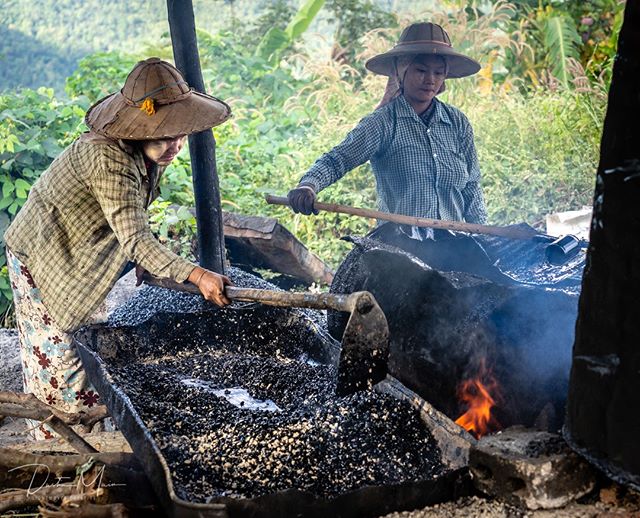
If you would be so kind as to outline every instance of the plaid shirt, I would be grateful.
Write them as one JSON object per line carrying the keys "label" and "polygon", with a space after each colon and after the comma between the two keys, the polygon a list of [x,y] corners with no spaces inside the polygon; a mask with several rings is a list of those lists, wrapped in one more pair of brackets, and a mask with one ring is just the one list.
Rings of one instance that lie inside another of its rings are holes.
{"label": "plaid shirt", "polygon": [[157,194],[157,184],[162,171],[156,168],[156,174],[147,172],[141,151],[93,134],[84,134],[58,157],[31,188],[28,199],[5,234],[6,245],[29,269],[42,295],[43,302],[58,325],[65,330],[73,330],[87,320],[104,299],[117,280],[129,259],[153,274],[181,282],[187,279],[195,265],[171,252],[157,241],[150,231],[146,209]]}
{"label": "plaid shirt", "polygon": [[317,160],[300,181],[311,186],[318,192],[335,182],[356,167],[370,160],[375,175],[379,207],[382,211],[420,217],[481,223],[486,222],[486,210],[480,185],[480,173],[471,125],[465,115],[455,108],[434,98],[433,111],[428,117],[419,117],[403,96],[399,97],[362,119],[340,144]]}

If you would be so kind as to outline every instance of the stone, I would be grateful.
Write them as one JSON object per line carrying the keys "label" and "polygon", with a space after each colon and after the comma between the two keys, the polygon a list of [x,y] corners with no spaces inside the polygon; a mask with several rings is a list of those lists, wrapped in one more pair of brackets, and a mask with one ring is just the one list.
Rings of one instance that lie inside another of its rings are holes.
{"label": "stone", "polygon": [[589,464],[571,450],[560,435],[517,427],[513,427],[496,434],[483,437],[470,449],[469,462],[475,487],[482,492],[511,504],[530,509],[551,509],[561,507],[593,490],[596,479],[595,473]]}

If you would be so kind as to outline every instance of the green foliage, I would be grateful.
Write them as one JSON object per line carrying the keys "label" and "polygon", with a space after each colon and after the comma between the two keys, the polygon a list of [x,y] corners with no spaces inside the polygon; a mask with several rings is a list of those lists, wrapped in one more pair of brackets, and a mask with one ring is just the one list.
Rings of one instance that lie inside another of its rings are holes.
{"label": "green foliage", "polygon": [[540,27],[540,31],[543,35],[544,47],[548,52],[547,59],[550,66],[552,75],[558,79],[565,88],[569,87],[571,79],[571,74],[569,70],[569,58],[579,58],[578,46],[580,41],[580,37],[573,23],[567,16],[555,14],[549,9],[538,15],[538,23]]}
{"label": "green foliage", "polygon": [[61,0],[49,1],[5,0],[2,7],[3,11],[0,29],[0,54],[7,59],[0,59],[0,89],[24,86],[35,88],[44,85],[52,86],[58,92],[62,91],[65,78],[73,72],[79,59],[92,52],[113,50],[119,48],[138,49],[143,38],[157,38],[166,28],[166,10],[163,0],[154,0],[150,2],[133,2],[119,0],[106,3],[99,0]]}
{"label": "green foliage", "polygon": [[259,44],[256,50],[256,54],[273,65],[278,62],[282,53],[286,48],[291,46],[307,29],[326,0],[306,0],[284,30],[277,27],[272,27],[265,35]]}
{"label": "green foliage", "polygon": [[284,32],[289,22],[295,14],[296,10],[291,4],[290,0],[275,0],[267,4],[263,13],[255,19],[251,27],[246,28],[242,31],[246,41],[245,48],[257,47],[271,28],[276,28]]}
{"label": "green foliage", "polygon": [[592,95],[569,92],[555,92],[541,88],[526,95],[496,94],[487,97],[469,96],[459,105],[469,116],[473,124],[483,177],[482,184],[487,202],[490,221],[495,224],[507,224],[525,221],[531,224],[542,224],[547,214],[557,211],[572,210],[591,204],[593,193],[600,138],[605,105]]}
{"label": "green foliage", "polygon": [[[512,3],[513,14],[509,23],[504,25],[512,40],[506,64],[512,75],[528,79],[535,85],[547,81],[545,75],[549,73],[565,88],[571,87],[573,82],[585,75],[591,79],[608,82],[610,78],[611,64],[615,53],[625,0],[524,0]],[[505,0],[490,0],[496,6]]]}
{"label": "green foliage", "polygon": [[369,31],[383,27],[397,27],[397,21],[395,16],[381,8],[370,0],[327,0],[327,8],[331,14],[330,20],[334,22],[335,26],[334,37],[334,56],[344,63],[347,63],[356,68],[363,74],[365,68],[357,62],[356,56],[362,49],[360,40]]}
{"label": "green foliage", "polygon": [[[71,49],[59,42],[44,41],[6,25],[0,22],[0,91],[24,87],[35,88],[45,85],[54,87],[60,91],[63,79],[73,71],[76,61],[88,50],[82,46]],[[3,18],[6,11],[3,4]]]}
{"label": "green foliage", "polygon": [[255,54],[272,63],[277,63],[279,60],[280,53],[290,46],[292,42],[285,31],[277,27],[272,27],[265,35],[258,45]]}
{"label": "green foliage", "polygon": [[41,88],[36,91],[30,90],[23,90],[13,94],[0,94],[0,187],[2,194],[0,204],[0,323],[7,318],[11,299],[4,252],[4,232],[15,215],[25,202],[31,186],[41,173],[60,152],[78,136],[87,104],[57,100],[54,96],[53,90]]}
{"label": "green foliage", "polygon": [[8,327],[11,322],[12,304],[13,296],[9,280],[6,262],[6,258],[3,253],[0,259],[0,284],[0,327]]}
{"label": "green foliage", "polygon": [[197,232],[196,221],[194,216],[187,207],[171,205],[171,201],[156,200],[149,209],[149,224],[161,243],[170,248],[173,252],[195,261],[197,249],[197,242],[196,238]]}
{"label": "green foliage", "polygon": [[[147,43],[158,41],[169,29],[167,17],[166,0],[111,0],[107,2],[100,0],[3,0],[0,24],[0,91],[20,87],[36,88],[45,85],[53,88],[58,94],[63,92],[65,78],[74,72],[79,60],[95,52],[123,51],[138,54]],[[214,33],[224,29],[245,32],[253,26],[252,22],[272,8],[273,0],[192,0],[198,28]],[[259,33],[259,38],[264,35],[265,30]],[[267,18],[259,23],[267,24]]]}
{"label": "green foliage", "polygon": [[91,104],[103,97],[120,89],[124,83],[129,72],[140,59],[130,55],[126,55],[116,52],[101,52],[91,55],[79,61],[77,68],[65,81],[65,90],[70,99],[86,96]]}
{"label": "green foliage", "polygon": [[324,4],[324,0],[307,0],[302,6],[288,25],[285,32],[288,37],[292,41],[300,37],[307,29],[317,14]]}
{"label": "green foliage", "polygon": [[0,183],[2,187],[2,199],[0,203],[0,213],[12,218],[24,203],[31,185],[55,157],[78,135],[80,125],[86,106],[62,102],[54,98],[53,90],[41,88],[36,91],[24,90],[16,95],[0,95]]}

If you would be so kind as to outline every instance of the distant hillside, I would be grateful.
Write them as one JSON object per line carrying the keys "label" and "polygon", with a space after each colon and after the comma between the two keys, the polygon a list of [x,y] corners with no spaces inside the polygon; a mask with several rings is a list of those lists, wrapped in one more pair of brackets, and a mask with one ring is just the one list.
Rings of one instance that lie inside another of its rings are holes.
{"label": "distant hillside", "polygon": [[74,70],[76,61],[92,49],[79,47],[73,48],[62,48],[57,45],[44,43],[36,38],[5,26],[0,26],[0,90],[13,89],[25,86],[34,88],[44,85],[61,89],[63,85],[63,78],[69,75]]}
{"label": "distant hillside", "polygon": [[[78,60],[90,53],[98,51],[120,50],[133,53],[146,44],[153,44],[161,35],[169,31],[165,0],[52,0],[4,0],[0,17],[0,91],[22,87],[36,88],[40,86],[52,87],[59,93],[63,92],[65,78],[76,68]],[[243,1],[213,0],[193,0],[198,28],[215,31],[229,22],[233,17],[246,18],[259,12],[266,0]]]}

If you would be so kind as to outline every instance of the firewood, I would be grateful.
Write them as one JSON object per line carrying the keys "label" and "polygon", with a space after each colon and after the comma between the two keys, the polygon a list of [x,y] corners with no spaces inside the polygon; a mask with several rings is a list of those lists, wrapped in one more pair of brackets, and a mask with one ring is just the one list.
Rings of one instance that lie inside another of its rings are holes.
{"label": "firewood", "polygon": [[26,418],[40,421],[47,424],[62,437],[80,453],[97,453],[96,449],[87,442],[70,427],[78,424],[89,426],[107,417],[108,413],[106,407],[102,406],[87,410],[86,412],[72,413],[63,412],[39,400],[32,394],[22,394],[4,391],[0,391],[0,415]]}

